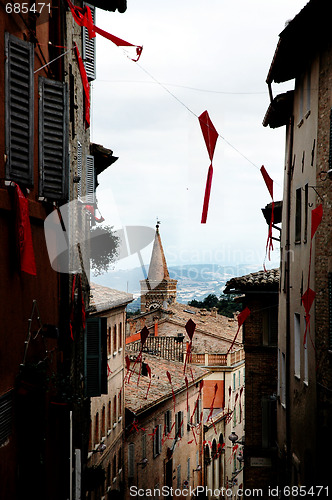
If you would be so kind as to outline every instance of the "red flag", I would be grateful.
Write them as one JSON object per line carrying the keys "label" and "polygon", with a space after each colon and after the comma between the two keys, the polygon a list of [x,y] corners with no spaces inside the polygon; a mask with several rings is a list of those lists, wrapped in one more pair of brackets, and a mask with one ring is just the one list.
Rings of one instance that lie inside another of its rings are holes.
{"label": "red flag", "polygon": [[192,340],[196,326],[196,324],[190,319],[189,319],[185,326],[185,328],[190,339],[191,340]]}
{"label": "red flag", "polygon": [[104,221],[105,220],[102,216],[98,218],[95,214],[95,210],[94,206],[90,205],[85,205],[86,210],[90,212],[93,216],[96,222],[100,223]]}
{"label": "red flag", "polygon": [[146,340],[149,335],[149,331],[147,327],[145,325],[144,327],[141,331],[140,334],[140,338],[142,346],[144,346]]}
{"label": "red flag", "polygon": [[216,144],[219,135],[214,126],[211,120],[207,111],[204,111],[199,117],[199,121],[206,145],[211,162],[212,162],[213,157]]}
{"label": "red flag", "polygon": [[16,217],[16,232],[20,270],[36,277],[36,266],[34,253],[32,239],[30,220],[29,215],[28,200],[22,192],[19,186],[15,182],[15,195]]}
{"label": "red flag", "polygon": [[305,314],[306,326],[304,336],[303,345],[307,344],[306,343],[307,332],[309,328],[309,332],[310,330],[310,310],[316,295],[316,294],[312,289],[308,288],[301,298],[305,310],[306,316]]}
{"label": "red flag", "polygon": [[260,170],[270,194],[272,199],[273,199],[273,180],[271,179],[264,166],[262,166]]}
{"label": "red flag", "polygon": [[192,340],[196,326],[196,324],[190,319],[189,319],[185,326],[185,328],[190,339],[190,343],[188,344],[185,358],[184,369],[184,374],[185,372],[187,363],[191,353]]}
{"label": "red flag", "polygon": [[[271,216],[270,222],[269,225],[268,236],[266,246],[266,253],[265,258],[267,254],[269,261],[270,259],[270,253],[273,248],[272,233],[272,229],[274,221],[274,209],[273,188],[273,181],[268,174],[264,166],[262,166],[260,170],[264,179],[266,185],[270,194],[272,199]],[[264,271],[266,271],[265,264],[265,259],[264,261]]]}
{"label": "red flag", "polygon": [[202,214],[201,223],[206,223],[209,203],[212,182],[213,170],[212,161],[217,140],[219,135],[214,126],[206,110],[198,117],[203,135],[211,162],[208,172],[205,191]]}
{"label": "red flag", "polygon": [[238,327],[237,332],[234,338],[230,347],[227,352],[227,354],[230,352],[234,344],[239,332],[240,328],[244,322],[250,314],[250,311],[248,307],[245,307],[245,309],[239,313],[238,318]]}
{"label": "red flag", "polygon": [[90,126],[90,88],[86,72],[85,67],[79,52],[77,45],[75,41],[75,51],[77,59],[83,86],[84,96],[85,117],[86,127]]}
{"label": "red flag", "polygon": [[97,33],[106,38],[116,45],[121,46],[136,47],[137,59],[131,59],[135,62],[138,61],[142,52],[143,48],[142,46],[138,46],[125,41],[99,28],[93,24],[90,7],[86,6],[85,8],[81,8],[76,6],[69,0],[67,0],[70,9],[75,21],[79,26],[83,26],[87,28],[89,34],[89,38],[95,37],[96,32]]}
{"label": "red flag", "polygon": [[323,212],[322,204],[321,204],[316,207],[316,208],[312,210],[311,217],[311,239],[313,239],[315,233],[322,220]]}

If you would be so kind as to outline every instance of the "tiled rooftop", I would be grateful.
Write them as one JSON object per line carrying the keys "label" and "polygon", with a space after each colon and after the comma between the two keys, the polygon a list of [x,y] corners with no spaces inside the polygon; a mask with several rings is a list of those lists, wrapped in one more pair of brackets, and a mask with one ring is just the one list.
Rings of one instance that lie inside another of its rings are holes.
{"label": "tiled rooftop", "polygon": [[[170,374],[175,397],[178,390],[186,390],[185,376],[183,373],[184,364],[180,362],[165,360],[149,355],[143,353],[143,359],[149,366],[151,370],[151,385],[148,392],[150,380],[149,376],[140,375],[138,386],[138,373],[131,373],[130,381],[125,385],[125,403],[127,408],[134,413],[138,414],[143,412],[151,406],[168,398],[172,398],[172,389],[166,374],[167,370]],[[188,367],[186,371],[187,378],[190,386],[193,380],[198,380],[210,372],[206,369],[201,367],[190,365],[191,369]],[[135,367],[135,372],[139,369],[139,362]],[[131,367],[135,364],[132,361]],[[191,372],[194,375],[192,380]]]}
{"label": "tiled rooftop", "polygon": [[133,295],[129,293],[124,292],[113,289],[93,283],[90,283],[90,312],[100,312],[108,310],[120,306],[124,306],[133,300]]}
{"label": "tiled rooftop", "polygon": [[270,269],[272,270],[263,271],[263,270],[240,277],[233,278],[227,282],[224,292],[226,293],[239,292],[243,292],[252,290],[256,289],[257,290],[261,289],[264,290],[270,289],[276,290],[278,289],[279,281],[280,274],[279,269]]}
{"label": "tiled rooftop", "polygon": [[[193,339],[193,352],[203,352],[207,353],[226,352],[237,331],[238,325],[236,318],[230,318],[205,310],[178,303],[172,303],[167,310],[170,313],[169,320],[183,325],[183,328],[190,318],[196,325],[195,333]],[[241,342],[241,332],[237,338],[237,342]]]}

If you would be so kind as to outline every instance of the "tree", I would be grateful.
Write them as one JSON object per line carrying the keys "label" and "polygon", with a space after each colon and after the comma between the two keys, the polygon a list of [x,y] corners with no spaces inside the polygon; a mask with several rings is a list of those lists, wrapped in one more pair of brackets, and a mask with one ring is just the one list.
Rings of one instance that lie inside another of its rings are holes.
{"label": "tree", "polygon": [[216,307],[219,314],[229,317],[233,318],[235,312],[239,310],[238,304],[234,301],[234,296],[221,294],[219,300],[216,295],[210,294],[202,300],[204,301],[198,301],[195,299],[189,302],[188,301],[188,305],[193,307],[202,309],[202,308],[206,309],[210,311],[214,307]]}
{"label": "tree", "polygon": [[107,272],[114,261],[118,253],[118,247],[121,239],[113,233],[113,227],[105,225],[106,226],[95,226],[91,228],[90,235],[90,252],[91,266],[95,275],[99,275]]}

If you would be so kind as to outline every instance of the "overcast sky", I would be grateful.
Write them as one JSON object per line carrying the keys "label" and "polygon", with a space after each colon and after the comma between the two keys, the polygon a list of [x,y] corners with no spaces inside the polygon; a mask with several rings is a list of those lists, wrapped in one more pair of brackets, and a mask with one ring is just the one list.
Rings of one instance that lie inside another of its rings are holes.
{"label": "overcast sky", "polygon": [[[168,265],[201,263],[236,264],[251,263],[262,269],[268,229],[260,209],[272,201],[259,170],[263,164],[274,181],[275,201],[282,197],[285,127],[273,130],[261,125],[269,103],[268,89],[265,81],[278,41],[278,36],[285,26],[306,4],[306,0],[167,0],[128,0],[127,12],[123,14],[96,11],[96,25],[133,44],[143,45],[143,52],[138,63],[132,62],[121,49],[97,34],[97,77],[92,86],[92,115],[91,140],[113,150],[120,159],[100,176],[97,193],[100,210],[107,223],[119,227],[128,225],[155,226],[158,217],[161,222],[160,230]],[[213,160],[214,172],[207,223],[200,223],[209,159],[197,117],[206,109],[219,135]],[[137,267],[140,261],[136,257],[119,262],[119,267]],[[293,82],[272,87],[274,95],[293,87]],[[277,247],[266,267],[275,266],[280,258]],[[144,260],[149,263],[151,245],[142,252]]]}

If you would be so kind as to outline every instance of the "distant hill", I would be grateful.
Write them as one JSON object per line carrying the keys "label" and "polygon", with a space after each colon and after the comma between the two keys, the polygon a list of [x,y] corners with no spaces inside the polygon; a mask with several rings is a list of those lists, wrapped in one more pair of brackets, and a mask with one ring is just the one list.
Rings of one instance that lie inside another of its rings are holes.
{"label": "distant hill", "polygon": [[[219,297],[223,290],[227,281],[233,277],[240,276],[259,270],[259,266],[250,265],[224,266],[209,264],[191,264],[187,265],[169,267],[170,278],[178,280],[177,287],[177,302],[186,303],[192,299],[203,300],[208,294],[213,294]],[[128,310],[132,311],[140,308],[140,280],[144,279],[147,275],[148,267],[143,268],[139,267],[128,270],[121,270],[115,271],[96,277],[92,277],[92,281],[111,288],[132,293],[136,300],[128,306]]]}

